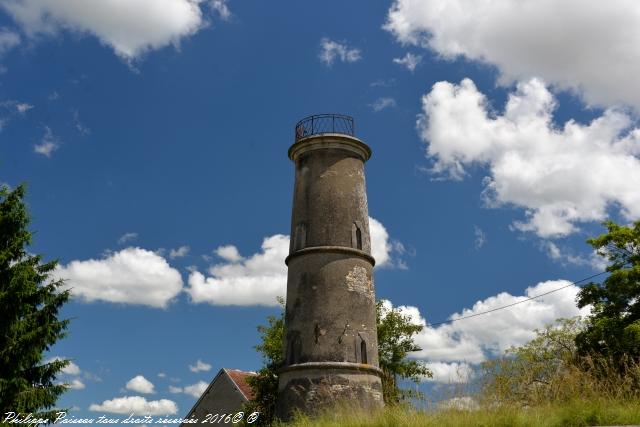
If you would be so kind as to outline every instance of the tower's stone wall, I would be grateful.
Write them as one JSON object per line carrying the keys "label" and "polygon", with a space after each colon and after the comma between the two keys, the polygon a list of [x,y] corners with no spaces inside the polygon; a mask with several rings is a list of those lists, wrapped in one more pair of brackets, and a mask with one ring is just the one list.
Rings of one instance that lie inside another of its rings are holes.
{"label": "tower's stone wall", "polygon": [[325,134],[308,137],[295,143],[288,152],[296,167],[291,233],[290,255],[287,259],[288,268],[287,301],[285,320],[285,365],[281,371],[279,383],[278,415],[285,419],[296,409],[308,413],[346,402],[362,407],[369,408],[382,405],[382,393],[378,360],[374,281],[372,271],[375,261],[371,255],[371,249],[365,181],[364,164],[371,154],[369,147],[357,138],[340,134]]}

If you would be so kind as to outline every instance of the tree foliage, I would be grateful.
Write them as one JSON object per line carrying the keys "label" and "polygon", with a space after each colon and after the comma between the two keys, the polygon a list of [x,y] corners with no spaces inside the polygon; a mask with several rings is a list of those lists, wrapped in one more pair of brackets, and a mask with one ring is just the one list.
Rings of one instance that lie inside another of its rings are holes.
{"label": "tree foliage", "polygon": [[54,360],[47,363],[43,362],[44,354],[56,341],[64,336],[69,320],[59,320],[57,316],[61,306],[69,299],[69,292],[60,290],[62,280],[51,280],[51,273],[57,265],[57,261],[42,263],[42,256],[29,254],[26,248],[31,244],[32,236],[28,229],[29,217],[24,201],[25,189],[22,185],[12,191],[3,186],[0,190],[0,305],[2,312],[0,319],[0,415],[9,411],[32,414],[41,418],[52,418],[56,411],[52,409],[60,395],[66,390],[66,386],[55,382],[56,376],[68,364],[69,360]]}
{"label": "tree foliage", "polygon": [[283,365],[284,321],[284,316],[285,310],[284,299],[279,297],[278,300],[282,308],[281,313],[277,316],[269,316],[267,319],[267,325],[260,325],[257,329],[261,336],[261,343],[254,347],[263,356],[263,367],[258,371],[256,376],[248,378],[247,381],[252,388],[254,393],[253,399],[246,405],[244,409],[247,414],[256,411],[260,414],[254,425],[261,426],[267,426],[271,424],[275,417],[276,403],[278,388],[278,369]]}
{"label": "tree foliage", "polygon": [[621,226],[609,220],[605,225],[609,232],[587,241],[599,254],[610,262],[607,271],[611,273],[601,284],[591,283],[585,286],[578,295],[578,307],[584,307],[590,304],[593,308],[586,329],[577,336],[577,343],[580,354],[584,355],[591,354],[601,355],[614,360],[630,359],[636,362],[640,361],[640,220],[629,226]]}
{"label": "tree foliage", "polygon": [[504,356],[482,362],[482,396],[491,403],[495,402],[506,403],[515,403],[526,406],[543,402],[550,402],[561,397],[566,389],[566,381],[574,369],[577,353],[575,339],[578,333],[585,327],[580,317],[570,319],[559,319],[556,325],[547,325],[543,330],[535,330],[535,338],[521,347],[512,347],[506,351]]}
{"label": "tree foliage", "polygon": [[399,380],[408,380],[418,384],[426,377],[432,377],[432,373],[421,361],[408,358],[409,353],[423,350],[414,343],[414,336],[422,330],[423,326],[412,322],[410,316],[403,314],[400,309],[392,307],[386,307],[383,300],[379,300],[376,305],[377,319],[377,330],[379,354],[379,364],[383,373],[382,380],[384,401],[388,404],[396,404],[413,397],[421,397],[410,389],[404,389],[399,386]]}

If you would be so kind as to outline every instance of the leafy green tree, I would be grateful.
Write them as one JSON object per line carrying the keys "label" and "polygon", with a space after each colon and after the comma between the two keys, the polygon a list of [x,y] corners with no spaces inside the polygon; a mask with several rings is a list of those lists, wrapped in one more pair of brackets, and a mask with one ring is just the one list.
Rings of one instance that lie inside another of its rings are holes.
{"label": "leafy green tree", "polygon": [[609,232],[587,241],[599,254],[610,262],[606,270],[611,274],[601,284],[590,283],[581,290],[577,298],[578,306],[582,308],[592,304],[593,310],[585,330],[577,336],[577,345],[581,355],[593,354],[604,356],[612,360],[640,362],[640,220],[629,226],[622,226],[610,221],[604,224]]}
{"label": "leafy green tree", "polygon": [[52,280],[50,275],[57,265],[56,261],[41,263],[41,256],[28,253],[26,248],[31,242],[32,236],[28,229],[29,217],[24,201],[25,189],[22,185],[11,191],[5,186],[0,187],[0,305],[2,312],[0,316],[0,415],[9,412],[31,413],[41,418],[53,418],[56,411],[52,409],[60,395],[66,390],[66,386],[56,382],[56,377],[63,368],[68,365],[69,360],[55,360],[47,363],[43,362],[44,354],[56,341],[64,336],[69,320],[59,320],[57,316],[60,308],[69,298],[69,291],[61,291],[62,280]]}
{"label": "leafy green tree", "polygon": [[573,393],[569,385],[569,378],[575,378],[577,351],[575,341],[577,334],[585,328],[580,316],[572,319],[559,319],[555,325],[547,325],[543,330],[535,330],[536,335],[534,339],[519,347],[512,347],[506,351],[504,356],[483,362],[481,366],[482,374],[482,396],[488,404],[503,403],[513,403],[526,406],[546,402],[550,402],[566,397],[570,397]]}
{"label": "leafy green tree", "polygon": [[[412,323],[410,317],[402,314],[398,308],[386,309],[381,301],[377,301],[377,323],[380,367],[383,372],[383,393],[385,402],[389,404],[398,403],[410,397],[418,397],[413,391],[399,388],[398,379],[410,380],[419,383],[423,377],[432,377],[431,373],[422,362],[407,358],[410,352],[422,350],[413,342],[414,335],[421,331],[423,327]],[[254,397],[244,408],[245,413],[259,411],[260,415],[255,425],[269,426],[275,418],[275,413],[278,385],[278,369],[283,365],[284,331],[284,317],[285,309],[284,300],[280,298],[279,302],[283,308],[280,315],[267,317],[267,325],[257,326],[261,336],[261,343],[254,348],[262,354],[264,363],[257,376],[247,379],[254,392]]]}
{"label": "leafy green tree", "polygon": [[278,370],[283,363],[284,323],[285,304],[283,298],[279,297],[278,301],[282,308],[280,315],[267,317],[267,325],[261,325],[257,328],[261,336],[261,343],[254,348],[263,356],[263,367],[258,371],[256,376],[247,379],[254,392],[253,398],[244,408],[245,413],[249,414],[256,411],[261,414],[253,425],[262,426],[269,426],[275,418],[276,403],[278,388]]}
{"label": "leafy green tree", "polygon": [[396,404],[408,399],[422,396],[410,389],[404,389],[399,386],[399,380],[408,380],[417,384],[426,377],[432,377],[432,372],[420,361],[408,358],[409,353],[423,350],[414,343],[414,336],[422,330],[423,326],[412,322],[410,316],[403,314],[399,308],[386,308],[383,300],[379,300],[376,305],[377,319],[377,329],[380,367],[383,372],[382,380],[384,401],[388,404]]}

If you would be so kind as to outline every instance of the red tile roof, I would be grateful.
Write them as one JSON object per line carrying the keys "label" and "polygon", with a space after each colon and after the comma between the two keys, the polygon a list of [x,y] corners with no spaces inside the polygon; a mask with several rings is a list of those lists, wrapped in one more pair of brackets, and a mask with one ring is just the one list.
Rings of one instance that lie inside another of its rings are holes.
{"label": "red tile roof", "polygon": [[253,397],[253,390],[246,380],[247,378],[252,377],[258,375],[254,372],[246,372],[234,369],[223,368],[224,370],[234,383],[243,395],[250,401]]}

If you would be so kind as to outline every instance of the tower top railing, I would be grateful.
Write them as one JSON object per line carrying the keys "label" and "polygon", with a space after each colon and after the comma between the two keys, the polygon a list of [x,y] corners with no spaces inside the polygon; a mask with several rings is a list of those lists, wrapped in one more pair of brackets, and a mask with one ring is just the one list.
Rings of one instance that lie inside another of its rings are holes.
{"label": "tower top railing", "polygon": [[338,114],[322,114],[309,116],[299,121],[295,127],[294,143],[302,139],[314,135],[329,133],[334,133],[345,134],[351,136],[355,136],[354,120],[350,116]]}

